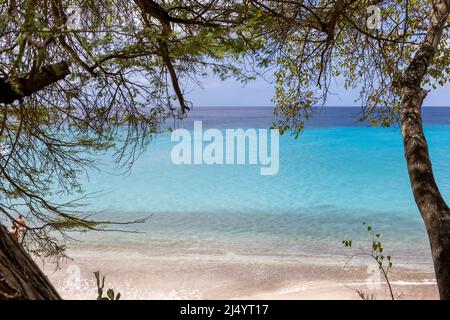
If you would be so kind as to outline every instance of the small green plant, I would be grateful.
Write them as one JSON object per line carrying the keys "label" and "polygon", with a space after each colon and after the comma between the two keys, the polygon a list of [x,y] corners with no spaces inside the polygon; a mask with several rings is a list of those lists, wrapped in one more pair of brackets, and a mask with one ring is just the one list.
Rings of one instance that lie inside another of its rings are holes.
{"label": "small green plant", "polygon": [[94,274],[96,279],[98,295],[97,300],[120,300],[121,294],[119,293],[116,295],[113,289],[108,289],[106,293],[106,297],[103,296],[104,290],[105,276],[102,277],[101,282],[100,279],[100,273],[101,272],[98,271],[94,272]]}
{"label": "small green plant", "polygon": [[374,293],[370,293],[370,294],[364,292],[364,291],[357,289],[349,287],[350,289],[355,290],[359,297],[363,300],[376,300]]}
{"label": "small green plant", "polygon": [[[395,300],[393,292],[389,278],[389,273],[393,266],[392,257],[389,255],[385,256],[383,252],[384,250],[381,240],[381,233],[376,233],[370,225],[363,221],[363,225],[367,227],[367,232],[370,234],[372,242],[371,247],[369,251],[361,251],[350,256],[346,264],[347,265],[357,256],[367,256],[374,260],[381,272],[387,284],[392,300]],[[342,243],[345,248],[352,248],[353,240],[343,240]],[[356,290],[362,299],[369,297],[357,290]],[[372,299],[374,298],[372,295]]]}

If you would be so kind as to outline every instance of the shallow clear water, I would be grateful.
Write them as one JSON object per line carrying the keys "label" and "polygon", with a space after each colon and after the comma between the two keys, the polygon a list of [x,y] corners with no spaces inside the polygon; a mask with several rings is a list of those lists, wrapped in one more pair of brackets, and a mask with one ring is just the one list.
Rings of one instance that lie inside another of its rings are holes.
{"label": "shallow clear water", "polygon": [[[288,136],[280,137],[280,168],[276,176],[260,176],[259,166],[251,165],[186,165],[176,166],[171,162],[170,153],[173,146],[169,135],[161,135],[148,148],[127,176],[114,175],[114,168],[108,164],[109,158],[105,157],[104,172],[91,174],[84,186],[88,192],[103,192],[88,206],[89,210],[98,211],[114,220],[127,220],[154,214],[148,223],[132,227],[146,233],[137,235],[123,234],[91,234],[85,237],[98,244],[135,245],[135,250],[151,250],[153,254],[186,254],[190,253],[239,254],[292,256],[299,255],[334,255],[344,253],[339,243],[343,239],[363,240],[368,238],[361,222],[368,221],[385,236],[386,248],[400,259],[417,264],[429,264],[430,259],[425,231],[410,190],[399,129],[369,128],[357,122],[359,108],[327,108],[309,123],[300,139],[296,140]],[[450,108],[429,108],[424,111],[427,136],[437,182],[445,198],[450,199],[450,124]],[[269,108],[202,108],[194,111],[182,126],[191,129],[193,120],[203,120],[204,127],[223,128],[267,128],[273,119]]]}

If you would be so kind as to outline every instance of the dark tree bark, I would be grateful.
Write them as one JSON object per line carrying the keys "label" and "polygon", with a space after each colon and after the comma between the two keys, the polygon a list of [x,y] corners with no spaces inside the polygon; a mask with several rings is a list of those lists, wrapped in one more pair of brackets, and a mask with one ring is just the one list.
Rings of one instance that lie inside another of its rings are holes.
{"label": "dark tree bark", "polygon": [[44,299],[49,300],[61,299],[58,293],[31,257],[14,238],[10,235],[4,226],[0,225],[0,300],[23,300],[25,299],[40,300]]}
{"label": "dark tree bark", "polygon": [[450,12],[450,0],[438,0],[433,2],[433,13],[430,21],[431,25],[425,40],[418,50],[404,74],[401,82],[402,132],[405,154],[411,186],[416,203],[423,219],[428,233],[439,292],[441,299],[450,300],[450,210],[441,195],[434,178],[426,140],[423,131],[421,113],[421,107],[427,92],[420,86],[423,80],[435,54]]}
{"label": "dark tree bark", "polygon": [[23,77],[19,77],[17,81],[17,86],[16,88],[9,82],[7,78],[0,78],[0,103],[11,103],[21,98],[26,97],[58,81],[63,79],[70,74],[69,65],[66,61],[50,65],[44,67],[33,75],[27,75]]}
{"label": "dark tree bark", "polygon": [[[179,102],[182,113],[185,113],[190,110],[182,92],[176,72],[170,56],[169,48],[167,43],[167,39],[172,32],[171,23],[192,24],[207,25],[207,23],[203,23],[193,20],[177,19],[179,18],[172,17],[165,11],[163,7],[154,1],[150,0],[135,0],[135,3],[141,8],[142,12],[158,20],[162,27],[162,33],[163,39],[158,40],[159,48],[158,53],[162,58],[165,65],[169,72],[173,88]],[[149,25],[148,19],[144,18],[146,24]]]}
{"label": "dark tree bark", "polygon": [[[6,229],[0,223],[0,300],[43,299],[61,299],[59,295],[52,285],[31,257],[14,238],[11,237]],[[18,78],[13,86],[6,78],[0,78],[0,103],[11,103],[21,98],[29,96],[38,91],[66,77],[70,72],[69,67],[69,63],[65,62],[55,63],[42,68],[37,72],[33,74],[28,74]]]}

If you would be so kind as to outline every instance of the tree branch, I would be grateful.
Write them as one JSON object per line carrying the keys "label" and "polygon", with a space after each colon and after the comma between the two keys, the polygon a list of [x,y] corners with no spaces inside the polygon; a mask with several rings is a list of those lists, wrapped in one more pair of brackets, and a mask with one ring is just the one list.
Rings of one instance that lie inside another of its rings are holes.
{"label": "tree branch", "polygon": [[64,61],[59,63],[48,65],[42,68],[30,78],[30,74],[20,77],[16,81],[6,78],[0,78],[0,103],[4,103],[6,104],[11,103],[21,98],[29,96],[38,91],[63,79],[71,73],[69,68],[70,64]]}

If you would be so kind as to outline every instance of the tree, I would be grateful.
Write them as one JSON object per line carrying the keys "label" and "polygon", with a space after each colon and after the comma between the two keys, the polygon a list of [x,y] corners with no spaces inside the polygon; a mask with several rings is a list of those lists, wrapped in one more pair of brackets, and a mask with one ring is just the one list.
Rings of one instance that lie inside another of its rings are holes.
{"label": "tree", "polygon": [[435,181],[427,145],[422,126],[421,109],[426,92],[421,86],[441,42],[442,35],[447,23],[450,12],[450,1],[434,1],[433,6],[433,12],[430,18],[430,26],[424,41],[419,47],[415,55],[401,79],[402,133],[405,153],[411,185],[416,203],[423,218],[429,237],[439,291],[441,299],[450,300],[450,210],[441,195]]}
{"label": "tree", "polygon": [[[95,164],[89,157],[105,150],[114,150],[117,163],[127,169],[153,136],[162,130],[166,119],[182,119],[189,106],[183,95],[181,78],[201,76],[208,68],[223,77],[233,76],[243,81],[255,75],[240,72],[239,63],[249,57],[255,70],[271,66],[276,68],[276,126],[283,132],[289,131],[298,137],[305,123],[316,111],[315,105],[325,104],[331,78],[341,78],[347,87],[361,87],[362,120],[381,126],[400,125],[402,130],[406,158],[414,196],[429,235],[439,292],[442,299],[450,299],[450,237],[449,211],[434,180],[420,113],[426,89],[444,84],[449,81],[448,18],[450,5],[448,0],[419,1],[415,0],[308,0],[154,1],[150,0],[81,2],[77,1],[45,1],[27,0],[20,3],[12,0],[0,2],[0,62],[1,144],[6,147],[0,160],[0,211],[10,220],[27,208],[31,222],[24,246],[38,255],[63,255],[64,247],[50,234],[56,231],[64,233],[73,229],[100,230],[109,224],[92,220],[81,212],[77,200],[62,204],[49,201],[51,194],[72,194],[81,190],[77,177]],[[369,28],[366,22],[375,9],[377,5],[382,14],[381,29]],[[82,12],[74,28],[71,13],[74,4]],[[0,238],[8,237],[0,227]],[[9,267],[14,270],[14,261],[8,261]]]}
{"label": "tree", "polygon": [[0,224],[0,271],[1,275],[0,286],[0,300],[21,299],[60,299],[60,296],[40,269],[30,257],[28,253],[18,244],[16,240],[9,236],[6,229]]}
{"label": "tree", "polygon": [[[111,150],[119,170],[127,170],[154,136],[166,128],[168,119],[179,121],[189,109],[189,103],[184,98],[180,81],[189,79],[195,82],[208,69],[222,77],[234,76],[245,81],[236,61],[246,48],[229,34],[242,18],[237,15],[232,2],[217,2],[178,1],[165,8],[155,1],[65,1],[7,0],[0,2],[0,142],[1,146],[0,167],[0,210],[2,219],[13,223],[18,214],[27,214],[26,234],[20,244],[16,243],[2,226],[0,230],[0,298],[12,299],[58,298],[57,293],[22,248],[37,257],[58,259],[65,258],[65,241],[72,230],[111,230],[111,226],[123,222],[95,221],[82,208],[87,196],[83,191],[78,179],[90,169],[96,168],[93,156]],[[62,196],[72,198],[63,204],[54,200]]]}
{"label": "tree", "polygon": [[[358,87],[362,88],[360,98],[363,109],[362,120],[369,120],[371,124],[384,126],[397,125],[401,126],[407,166],[414,198],[425,223],[429,238],[439,292],[441,299],[450,299],[450,210],[441,195],[434,179],[427,144],[422,127],[421,108],[428,89],[447,83],[450,63],[448,45],[449,35],[448,22],[450,10],[450,2],[445,0],[425,1],[357,1],[353,0],[319,1],[250,1],[271,16],[274,29],[280,31],[272,36],[273,46],[267,50],[267,54],[278,53],[276,112],[279,116],[277,124],[282,132],[289,130],[298,136],[303,128],[303,124],[315,111],[314,105],[326,102],[330,78],[342,77],[346,87]],[[375,4],[382,8],[382,22],[380,30],[367,28],[368,7]]]}

